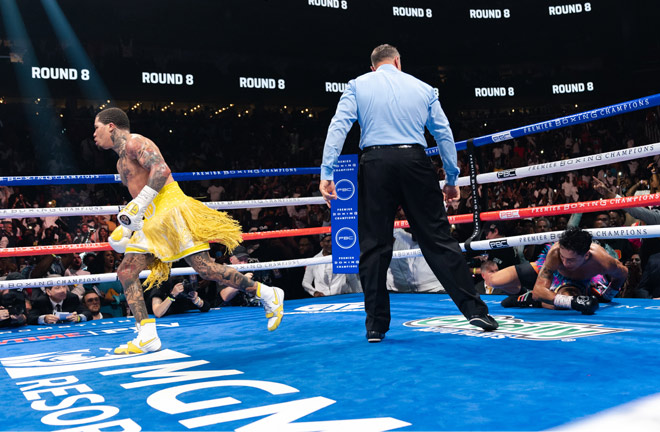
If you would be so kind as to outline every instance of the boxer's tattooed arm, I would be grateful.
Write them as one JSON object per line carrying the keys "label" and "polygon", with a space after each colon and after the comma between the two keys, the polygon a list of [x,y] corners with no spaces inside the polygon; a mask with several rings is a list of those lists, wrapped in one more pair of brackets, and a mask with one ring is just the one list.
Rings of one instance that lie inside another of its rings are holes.
{"label": "boxer's tattooed arm", "polygon": [[555,295],[550,289],[552,283],[553,277],[553,271],[548,268],[544,265],[540,271],[536,282],[533,289],[533,295],[534,299],[540,300],[548,304],[553,304],[554,299]]}
{"label": "boxer's tattooed arm", "polygon": [[244,291],[254,292],[257,287],[255,282],[231,267],[216,263],[211,259],[207,252],[202,252],[186,257],[186,261],[205,280],[212,280],[231,287]]}
{"label": "boxer's tattooed arm", "polygon": [[132,312],[136,322],[140,323],[144,319],[148,319],[148,314],[143,295],[141,284],[139,280],[135,280],[126,287],[124,289],[127,302]]}
{"label": "boxer's tattooed arm", "polygon": [[150,171],[149,180],[146,184],[158,192],[165,184],[171,173],[170,169],[164,160],[157,147],[150,141],[141,137],[139,138],[134,138],[138,143],[136,155],[137,162],[144,168]]}
{"label": "boxer's tattooed arm", "polygon": [[553,278],[553,272],[548,269],[545,267],[543,267],[539,273],[539,277],[549,280],[552,280]]}

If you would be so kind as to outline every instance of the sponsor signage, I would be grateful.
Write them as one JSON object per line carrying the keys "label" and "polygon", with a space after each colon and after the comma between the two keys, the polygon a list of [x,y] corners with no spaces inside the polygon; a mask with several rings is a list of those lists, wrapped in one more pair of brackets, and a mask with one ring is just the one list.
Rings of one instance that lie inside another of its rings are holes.
{"label": "sponsor signage", "polygon": [[629,329],[603,327],[599,324],[592,324],[556,321],[527,322],[521,319],[510,316],[494,316],[500,326],[495,332],[483,332],[473,326],[461,315],[453,316],[444,316],[421,319],[405,322],[405,326],[428,332],[438,333],[461,334],[473,336],[475,333],[487,338],[498,339],[508,338],[541,341],[549,341],[573,339],[630,331]]}
{"label": "sponsor signage", "polygon": [[357,201],[357,173],[358,159],[357,155],[339,156],[338,166],[334,173],[335,187],[338,199],[332,202],[331,212],[332,218],[331,222],[333,243],[333,272],[339,274],[358,273],[359,252]]}
{"label": "sponsor signage", "polygon": [[[5,389],[5,396],[11,399],[12,407],[32,411],[31,415],[21,416],[21,428],[28,430],[94,431],[109,430],[131,431],[152,430],[156,424],[168,430],[188,430],[200,428],[207,430],[227,430],[232,422],[243,421],[245,430],[334,430],[340,427],[347,430],[389,430],[410,426],[410,423],[390,417],[326,420],[311,419],[305,422],[305,416],[318,414],[338,401],[318,395],[304,396],[300,389],[272,380],[257,379],[236,369],[213,369],[210,361],[193,358],[187,354],[167,349],[158,352],[128,356],[108,354],[104,348],[52,352],[0,358],[0,365],[15,385]],[[259,396],[257,407],[252,396],[256,391]],[[219,391],[227,396],[217,398]],[[222,407],[214,412],[209,409]]]}

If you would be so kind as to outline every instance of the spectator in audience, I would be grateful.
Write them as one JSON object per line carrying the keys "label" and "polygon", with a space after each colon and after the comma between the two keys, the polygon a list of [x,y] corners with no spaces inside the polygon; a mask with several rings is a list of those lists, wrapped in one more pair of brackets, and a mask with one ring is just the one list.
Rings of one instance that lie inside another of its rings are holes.
{"label": "spectator in audience", "polygon": [[90,242],[95,243],[108,242],[109,232],[108,226],[106,225],[101,225],[98,229],[93,232],[90,237]]}
{"label": "spectator in audience", "polygon": [[[388,272],[387,286],[389,291],[408,292],[426,292],[445,293],[443,286],[437,279],[423,256],[420,257],[396,259],[392,259]],[[393,251],[415,249],[419,249],[419,245],[415,237],[410,229],[395,228],[393,232],[394,243],[393,246]],[[396,216],[396,220],[406,220],[405,213],[402,208],[398,208]]]}
{"label": "spectator in audience", "polygon": [[314,246],[310,237],[306,236],[301,236],[298,241],[298,248],[299,254],[298,258],[309,258],[314,256],[315,254],[314,250]]}
{"label": "spectator in audience", "polygon": [[[115,317],[126,316],[127,312],[127,304],[122,284],[117,280],[113,281],[103,282],[93,285],[92,289],[104,299],[101,310],[106,313]],[[87,270],[92,274],[98,274],[115,273],[117,268],[116,261],[115,252],[111,251],[104,251],[99,253]]]}
{"label": "spectator in audience", "polygon": [[161,284],[160,287],[147,291],[147,294],[151,296],[151,301],[147,303],[155,316],[159,318],[166,315],[179,314],[192,309],[197,309],[203,312],[208,312],[210,305],[201,298],[199,296],[194,285],[188,280],[180,276],[176,276]]}
{"label": "spectator in audience", "polygon": [[78,244],[82,244],[91,242],[90,238],[93,232],[90,232],[90,226],[86,223],[82,223],[79,227],[81,232],[76,231],[75,235],[71,243]]}
{"label": "spectator in audience", "polygon": [[22,193],[18,193],[14,195],[12,203],[12,209],[21,208],[25,209],[31,207],[31,204],[27,201]]}
{"label": "spectator in audience", "polygon": [[221,185],[219,180],[213,180],[211,186],[208,187],[207,192],[209,195],[209,200],[212,202],[220,201],[224,199],[225,192],[225,188]]}
{"label": "spectator in audience", "polygon": [[484,279],[476,284],[475,285],[476,291],[480,294],[507,294],[503,289],[494,288],[486,283],[486,279],[491,275],[495,273],[499,270],[498,264],[493,261],[488,260],[483,262],[480,268],[480,272]]}
{"label": "spectator in audience", "polygon": [[[81,276],[90,275],[90,272],[84,269],[82,259],[79,253],[72,253],[73,257],[70,264],[65,271],[64,276]],[[71,293],[72,292],[77,295],[82,301],[82,298],[85,293],[85,289],[82,284],[78,283],[72,285]]]}
{"label": "spectator in audience", "polygon": [[101,312],[101,304],[102,298],[96,291],[90,290],[91,291],[86,291],[83,297],[83,304],[87,309],[90,313],[90,319],[93,320],[113,318],[113,315]]}
{"label": "spectator in audience", "polygon": [[[357,274],[335,274],[332,270],[332,263],[327,264],[311,265],[306,267],[302,285],[309,294],[314,297],[318,297],[350,293],[363,292]],[[315,257],[330,256],[332,253],[332,237],[330,233],[322,234],[320,242],[321,250]]]}
{"label": "spectator in audience", "polygon": [[[22,289],[6,289],[0,291],[0,327],[19,327],[27,324],[27,307],[29,303],[24,294]],[[23,279],[23,275],[17,272],[13,272],[2,278],[6,281],[18,280]]]}
{"label": "spectator in audience", "polygon": [[[67,322],[75,323],[89,320],[92,314],[83,307],[78,296],[70,292],[66,285],[53,285],[45,288],[45,296],[41,296],[34,300],[32,304],[32,308],[28,316],[28,324],[40,325]],[[59,275],[49,275],[49,277],[59,277]]]}
{"label": "spectator in audience", "polygon": [[[25,269],[24,273],[28,275],[30,279],[33,279],[49,277],[64,276],[66,269],[70,264],[73,258],[73,254],[67,254],[62,256],[51,254],[38,256],[34,265]],[[40,288],[32,289],[31,300],[34,303],[37,299],[46,295],[46,288]]]}
{"label": "spectator in audience", "polygon": [[[222,301],[222,305],[229,306],[259,306],[259,303],[252,293],[244,292],[232,287],[226,286],[220,286],[220,294]],[[235,248],[230,257],[230,262],[232,265],[253,263],[259,263],[258,259],[250,257],[247,249],[243,246],[239,246]],[[244,272],[243,274],[252,280],[269,285],[272,283],[272,273],[269,271]]]}
{"label": "spectator in audience", "polygon": [[[425,292],[446,293],[441,284],[435,276],[423,256],[420,257],[396,259],[392,259],[388,272],[388,279],[387,284],[388,290],[398,292]],[[409,229],[394,228],[394,240],[393,251],[414,249],[418,249],[419,245]]]}
{"label": "spectator in audience", "polygon": [[[483,254],[476,257],[475,262],[478,265],[471,270],[473,275],[481,274],[481,264],[486,261],[493,261],[499,268],[503,268],[519,264],[520,262],[513,248],[509,247],[503,248],[493,248],[487,251]],[[494,240],[505,237],[505,224],[501,222],[487,222],[486,224],[485,236],[486,240]]]}
{"label": "spectator in audience", "polygon": [[[648,225],[653,225],[660,224],[660,210],[656,209],[650,209],[642,207],[633,207],[625,209],[626,213]],[[643,239],[640,249],[642,262],[642,268],[646,271],[649,259],[655,254],[660,252],[660,240],[653,238]],[[603,183],[594,178],[594,189],[606,199],[612,199],[620,196],[616,194]],[[660,279],[658,281],[660,284]]]}
{"label": "spectator in audience", "polygon": [[[538,245],[529,245],[524,248],[525,259],[530,262],[535,262],[544,250],[546,245],[540,244]],[[543,233],[553,231],[551,223],[549,219],[544,217],[541,217],[535,220],[534,233]]]}
{"label": "spectator in audience", "polygon": [[555,225],[554,230],[559,231],[564,231],[567,227],[569,219],[567,216],[557,216]]}
{"label": "spectator in audience", "polygon": [[632,255],[630,260],[624,263],[628,270],[628,277],[618,297],[627,298],[646,298],[650,296],[648,292],[639,290],[639,284],[642,276],[641,259],[639,254],[636,253]]}
{"label": "spectator in audience", "polygon": [[17,246],[18,238],[13,227],[12,219],[4,219],[2,222],[2,227],[0,233],[0,248],[12,248]]}
{"label": "spectator in audience", "polygon": [[[58,216],[44,216],[40,218],[41,220],[41,229],[42,231],[48,228],[66,226],[66,223]],[[47,202],[47,208],[52,208],[56,207],[56,200],[51,200]]]}

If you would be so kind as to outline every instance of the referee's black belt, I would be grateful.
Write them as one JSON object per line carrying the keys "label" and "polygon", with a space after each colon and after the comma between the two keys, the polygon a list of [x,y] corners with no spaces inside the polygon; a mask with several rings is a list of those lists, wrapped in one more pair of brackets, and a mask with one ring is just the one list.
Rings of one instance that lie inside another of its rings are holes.
{"label": "referee's black belt", "polygon": [[423,146],[419,144],[397,144],[393,145],[375,145],[366,147],[363,149],[363,153],[369,152],[374,150],[397,149],[420,149],[424,150]]}

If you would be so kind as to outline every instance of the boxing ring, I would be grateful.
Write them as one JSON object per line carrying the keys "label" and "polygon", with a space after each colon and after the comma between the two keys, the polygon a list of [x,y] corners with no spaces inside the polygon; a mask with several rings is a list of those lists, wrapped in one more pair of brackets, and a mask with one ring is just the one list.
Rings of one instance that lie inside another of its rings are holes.
{"label": "boxing ring", "polygon": [[[649,370],[660,335],[660,305],[651,300],[617,298],[602,306],[594,316],[583,316],[576,312],[539,309],[505,309],[500,306],[501,296],[483,297],[501,328],[489,334],[468,325],[448,296],[440,294],[391,294],[392,324],[384,343],[369,345],[364,339],[364,315],[361,294],[337,296],[286,301],[284,322],[276,332],[266,332],[262,309],[233,307],[163,317],[157,320],[163,350],[135,356],[116,356],[110,352],[135,331],[133,318],[118,318],[68,325],[34,326],[0,330],[0,382],[5,390],[0,429],[88,431],[105,430],[238,430],[242,431],[389,430],[659,430],[660,379]],[[550,172],[566,171],[660,154],[660,144],[647,144],[630,151],[610,152],[542,167],[533,166],[511,170],[506,174],[488,173],[459,179],[459,184],[503,181]],[[660,204],[660,193],[635,197],[480,213],[480,220],[487,221],[577,213]],[[115,214],[120,206],[0,210],[1,218]],[[109,274],[0,282],[0,289],[114,281],[117,274]],[[79,245],[41,246],[0,250],[0,257],[110,250],[106,243]],[[558,231],[502,239],[470,242],[469,250],[555,242]],[[221,209],[310,204],[324,205],[321,197],[210,203],[210,207]],[[644,238],[660,236],[660,226],[591,229],[595,238]],[[56,181],[69,183],[116,182],[116,176],[63,176],[57,179],[2,177],[0,184],[27,185]],[[240,272],[331,263],[331,257],[235,265]],[[243,239],[319,234],[331,230],[327,228],[246,233]],[[186,173],[175,180],[215,178],[244,175],[278,175],[253,172]],[[617,105],[568,117],[590,121],[619,113]],[[475,139],[472,144],[496,142],[516,136],[520,128]],[[624,112],[660,105],[660,94],[631,105]],[[474,214],[450,216],[450,223],[474,222]],[[419,249],[395,252],[395,258],[421,256]],[[192,274],[191,268],[175,268],[173,274]],[[525,134],[545,131],[531,124]],[[561,127],[567,117],[546,122]],[[313,168],[286,174],[316,174]],[[403,220],[396,227],[407,227]]]}

